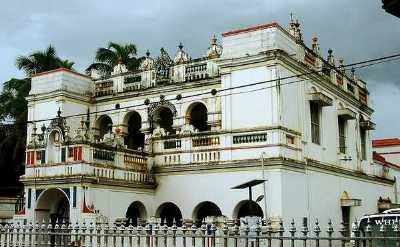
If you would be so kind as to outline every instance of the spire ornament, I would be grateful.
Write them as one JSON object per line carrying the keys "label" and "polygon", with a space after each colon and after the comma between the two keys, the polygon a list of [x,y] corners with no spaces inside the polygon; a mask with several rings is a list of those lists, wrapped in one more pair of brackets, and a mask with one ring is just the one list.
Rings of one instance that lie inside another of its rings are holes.
{"label": "spire ornament", "polygon": [[223,50],[222,46],[217,43],[217,39],[214,33],[210,40],[210,46],[207,51],[207,57],[211,59],[215,58],[219,58],[221,55]]}

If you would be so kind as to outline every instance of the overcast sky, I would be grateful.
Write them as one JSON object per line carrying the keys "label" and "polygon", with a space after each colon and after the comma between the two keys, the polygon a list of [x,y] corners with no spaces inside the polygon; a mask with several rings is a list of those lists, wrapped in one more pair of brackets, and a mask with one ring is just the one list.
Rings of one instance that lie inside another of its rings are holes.
{"label": "overcast sky", "polygon": [[[400,52],[400,19],[386,13],[382,8],[381,0],[274,0],[237,0],[219,1],[215,0],[197,1],[188,0],[152,1],[115,0],[111,1],[80,0],[58,1],[50,0],[30,1],[15,0],[3,2],[0,9],[0,83],[12,77],[23,77],[22,73],[15,68],[15,58],[19,55],[26,55],[35,50],[43,50],[50,44],[54,45],[61,57],[75,62],[75,69],[82,72],[93,60],[96,48],[106,45],[109,41],[120,42],[134,42],[137,46],[139,55],[143,55],[148,48],[153,55],[158,55],[160,47],[165,47],[171,55],[175,53],[179,42],[183,42],[192,57],[203,55],[207,49],[210,36],[214,33],[219,34],[225,31],[257,24],[277,21],[286,28],[291,11],[300,20],[305,40],[308,44],[313,35],[318,35],[323,53],[329,48],[333,48],[335,57],[343,57],[349,63],[388,55]],[[374,136],[378,138],[400,136],[400,61],[394,61],[356,71],[367,81],[371,95],[372,105],[375,110],[374,117],[377,127]]]}

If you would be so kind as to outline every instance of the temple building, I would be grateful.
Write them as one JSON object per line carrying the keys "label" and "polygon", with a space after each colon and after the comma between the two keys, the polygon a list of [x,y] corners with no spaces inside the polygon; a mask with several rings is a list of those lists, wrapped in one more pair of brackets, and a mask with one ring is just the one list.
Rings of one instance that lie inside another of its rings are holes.
{"label": "temple building", "polygon": [[147,52],[137,71],[128,71],[125,64],[119,63],[109,77],[101,77],[94,70],[90,77],[64,68],[33,75],[32,86],[28,99],[28,137],[26,151],[26,171],[21,180],[25,186],[25,203],[14,219],[38,222],[50,220],[112,222],[128,219],[135,224],[143,220],[160,220],[169,225],[192,221],[196,223],[208,217],[235,219],[249,215],[257,215],[274,221],[294,219],[300,223],[305,216],[311,222],[319,217],[322,226],[331,218],[336,226],[362,215],[379,211],[379,198],[390,198],[389,208],[397,203],[399,167],[373,161],[371,134],[374,127],[366,84],[345,66],[343,59],[336,59],[333,51],[329,49],[327,58],[322,55],[316,36],[309,48],[303,40],[299,22],[291,21],[287,30],[277,23],[258,25],[222,33],[222,41],[213,35],[201,58],[192,58],[189,51],[180,43],[174,56],[170,56],[163,47],[157,55]]}

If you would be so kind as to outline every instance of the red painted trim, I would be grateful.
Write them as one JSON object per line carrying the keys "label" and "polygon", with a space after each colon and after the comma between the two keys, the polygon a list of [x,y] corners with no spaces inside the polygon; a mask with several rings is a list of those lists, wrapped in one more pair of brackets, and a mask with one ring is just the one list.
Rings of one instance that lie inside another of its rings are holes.
{"label": "red painted trim", "polygon": [[400,167],[399,165],[386,161],[386,159],[380,154],[375,151],[373,153],[373,160],[376,161],[380,162],[381,165],[386,166],[391,166]]}
{"label": "red painted trim", "polygon": [[389,138],[387,139],[383,139],[373,140],[372,142],[372,146],[375,147],[391,146],[396,145],[400,145],[400,139],[398,138]]}
{"label": "red painted trim", "polygon": [[234,30],[222,33],[223,38],[224,37],[236,35],[242,33],[252,32],[255,31],[260,30],[267,29],[275,27],[277,27],[280,25],[276,22],[274,22],[272,23],[262,24],[245,28]]}
{"label": "red painted trim", "polygon": [[379,152],[380,155],[389,155],[396,154],[400,154],[400,151],[396,151],[398,152]]}
{"label": "red painted trim", "polygon": [[85,78],[92,79],[91,77],[77,72],[66,68],[60,68],[52,70],[39,73],[34,74],[31,78],[41,76],[54,73],[60,72],[64,71],[62,72],[68,72]]}

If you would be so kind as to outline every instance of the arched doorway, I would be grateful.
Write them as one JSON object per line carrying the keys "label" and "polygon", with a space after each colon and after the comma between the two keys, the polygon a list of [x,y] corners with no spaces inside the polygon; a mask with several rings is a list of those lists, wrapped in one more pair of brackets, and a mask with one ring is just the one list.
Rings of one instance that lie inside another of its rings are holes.
{"label": "arched doorway", "polygon": [[241,201],[236,207],[234,211],[234,217],[236,217],[238,219],[248,216],[254,216],[263,217],[263,211],[261,207],[255,202],[254,201],[244,200],[246,201]]}
{"label": "arched doorway", "polygon": [[173,123],[173,118],[174,114],[173,113],[169,108],[160,106],[155,113],[152,120],[155,128],[159,127],[163,129],[171,134],[175,134],[173,127],[172,129]]}
{"label": "arched doorway", "polygon": [[145,136],[140,130],[142,126],[142,120],[140,115],[136,112],[131,112],[125,117],[126,121],[124,121],[127,125],[127,135],[125,138],[125,146],[126,144],[129,149],[134,149],[143,148],[144,144]]}
{"label": "arched doorway", "polygon": [[212,202],[208,201],[205,201],[196,206],[193,213],[193,218],[198,226],[201,225],[203,219],[207,218],[205,217],[210,217],[214,216],[215,217],[222,216],[221,210],[220,209],[217,205]]}
{"label": "arched doorway", "polygon": [[197,102],[197,103],[192,104],[194,105],[190,107],[186,117],[187,117],[187,121],[196,129],[200,131],[205,131],[209,130],[209,127],[207,122],[208,120],[208,116],[207,109],[205,105]]}
{"label": "arched doorway", "polygon": [[112,128],[113,124],[112,120],[109,116],[105,115],[103,115],[99,117],[96,122],[96,128],[98,131],[98,138],[101,139],[103,138],[105,134],[109,132]]}
{"label": "arched doorway", "polygon": [[181,226],[182,224],[182,215],[180,210],[177,205],[174,204],[174,203],[168,202],[163,204],[158,208],[156,216],[157,215],[161,220],[162,224],[166,223],[167,226],[172,226],[175,219],[175,221],[177,226]]}
{"label": "arched doorway", "polygon": [[138,224],[138,220],[140,219],[144,219],[147,217],[147,213],[143,203],[139,202],[140,201],[136,201],[132,203],[131,203],[127,210],[125,218],[126,217],[128,220],[127,225],[129,225],[131,224],[136,227]]}
{"label": "arched doorway", "polygon": [[37,200],[35,212],[35,222],[41,222],[44,220],[46,222],[52,221],[50,222],[54,225],[56,221],[61,222],[70,222],[70,205],[69,200],[65,193],[59,189],[55,188],[53,189],[49,189],[42,192]]}

